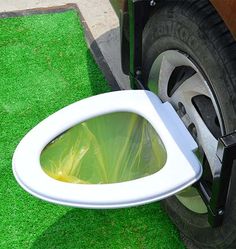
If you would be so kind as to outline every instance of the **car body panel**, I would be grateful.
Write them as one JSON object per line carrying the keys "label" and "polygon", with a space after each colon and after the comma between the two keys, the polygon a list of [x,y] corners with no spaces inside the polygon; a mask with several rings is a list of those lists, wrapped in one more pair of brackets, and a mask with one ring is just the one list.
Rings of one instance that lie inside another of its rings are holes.
{"label": "car body panel", "polygon": [[236,1],[234,0],[229,0],[225,1],[221,0],[211,0],[211,2],[223,20],[230,31],[236,40]]}

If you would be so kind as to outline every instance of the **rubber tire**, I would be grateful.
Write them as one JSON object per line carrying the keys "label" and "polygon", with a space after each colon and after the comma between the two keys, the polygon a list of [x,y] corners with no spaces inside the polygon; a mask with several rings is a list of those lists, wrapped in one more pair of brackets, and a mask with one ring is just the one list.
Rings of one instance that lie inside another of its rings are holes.
{"label": "rubber tire", "polygon": [[[143,72],[145,84],[148,84],[148,78],[151,67],[154,61],[163,51],[176,49],[187,54],[193,59],[207,79],[218,102],[224,124],[224,133],[230,132],[236,129],[236,45],[235,41],[223,22],[216,12],[212,5],[206,0],[186,0],[182,1],[162,0],[158,2],[157,11],[151,16],[145,27],[143,34]],[[207,215],[202,215],[192,212],[181,204],[176,197],[169,198],[163,202],[164,207],[173,221],[184,235],[188,239],[186,245],[190,243],[195,248],[236,248],[236,170],[234,169],[232,173],[232,177],[228,200],[225,212],[224,221],[222,226],[217,228],[211,228],[207,219]]]}

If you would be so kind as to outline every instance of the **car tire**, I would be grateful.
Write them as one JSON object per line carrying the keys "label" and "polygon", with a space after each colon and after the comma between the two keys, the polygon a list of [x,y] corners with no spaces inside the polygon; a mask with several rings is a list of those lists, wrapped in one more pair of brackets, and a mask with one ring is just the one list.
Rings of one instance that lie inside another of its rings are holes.
{"label": "car tire", "polygon": [[[151,70],[155,61],[159,56],[167,51],[176,51],[186,56],[187,59],[191,60],[205,78],[217,103],[218,109],[217,113],[220,117],[221,121],[220,127],[222,136],[236,129],[236,44],[234,39],[217,13],[208,0],[187,0],[183,1],[165,0],[160,0],[156,10],[152,15],[144,28],[143,37],[143,75],[145,87],[149,88]],[[188,209],[174,196],[162,202],[164,207],[169,215],[186,239],[186,245],[194,245],[194,248],[224,248],[236,248],[236,169],[233,169],[232,174],[229,194],[225,211],[223,225],[214,229],[209,225],[207,214],[200,214]]]}

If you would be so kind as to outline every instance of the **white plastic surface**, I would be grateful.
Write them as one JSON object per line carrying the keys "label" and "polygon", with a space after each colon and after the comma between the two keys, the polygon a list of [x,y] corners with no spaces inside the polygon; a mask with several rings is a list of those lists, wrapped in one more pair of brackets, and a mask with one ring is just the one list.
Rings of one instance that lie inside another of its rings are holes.
{"label": "white plastic surface", "polygon": [[[13,170],[15,177],[20,185],[28,192],[37,197],[47,201],[64,205],[86,208],[120,208],[134,206],[157,201],[168,197],[178,192],[191,185],[199,179],[202,173],[202,166],[193,152],[197,149],[197,145],[169,103],[162,103],[158,97],[151,92],[143,90],[127,90],[102,94],[79,101],[64,108],[53,114],[44,120],[26,134],[17,147],[13,157]],[[167,153],[167,160],[165,166],[155,174],[127,182],[107,184],[75,184],[58,181],[48,176],[42,169],[40,163],[40,156],[41,152],[46,145],[56,137],[71,127],[88,119],[112,112],[133,112],[147,119],[159,135],[165,146]]]}

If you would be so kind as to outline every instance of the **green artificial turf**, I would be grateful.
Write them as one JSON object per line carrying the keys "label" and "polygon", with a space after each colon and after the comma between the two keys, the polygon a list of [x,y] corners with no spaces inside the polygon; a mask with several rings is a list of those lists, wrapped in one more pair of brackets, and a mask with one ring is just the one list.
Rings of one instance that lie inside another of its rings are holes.
{"label": "green artificial turf", "polygon": [[94,61],[85,43],[82,30],[76,11],[67,11],[62,13],[44,14],[30,16],[0,19],[0,124],[1,128],[0,139],[0,249],[8,249],[40,248],[44,249],[59,248],[117,248],[121,249],[136,248],[166,248],[177,249],[184,248],[178,232],[167,216],[162,210],[158,203],[133,208],[114,210],[90,210],[65,207],[44,202],[26,193],[16,182],[13,176],[11,161],[14,150],[21,139],[27,131],[49,115],[67,105],[85,97],[110,90],[103,76]]}

